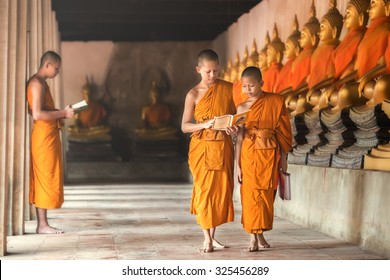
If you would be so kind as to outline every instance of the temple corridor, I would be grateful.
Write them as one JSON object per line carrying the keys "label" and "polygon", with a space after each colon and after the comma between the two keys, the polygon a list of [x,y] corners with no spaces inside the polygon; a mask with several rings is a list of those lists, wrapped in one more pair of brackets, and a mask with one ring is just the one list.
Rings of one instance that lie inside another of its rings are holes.
{"label": "temple corridor", "polygon": [[231,247],[226,249],[218,249],[212,254],[203,254],[198,251],[202,244],[202,233],[194,218],[188,211],[192,188],[191,184],[117,184],[113,185],[69,185],[65,187],[65,202],[63,208],[49,211],[49,223],[66,231],[64,235],[35,235],[36,221],[26,221],[26,234],[19,236],[8,236],[7,241],[8,254],[0,260],[98,260],[102,259],[139,260],[193,260],[222,259],[252,260],[256,259],[279,260],[354,260],[383,259],[382,257],[345,242],[307,228],[296,225],[286,220],[276,217],[273,230],[265,235],[272,247],[251,254],[245,251],[249,238],[242,228],[240,222],[240,205],[236,201],[236,221],[219,227],[216,238]]}

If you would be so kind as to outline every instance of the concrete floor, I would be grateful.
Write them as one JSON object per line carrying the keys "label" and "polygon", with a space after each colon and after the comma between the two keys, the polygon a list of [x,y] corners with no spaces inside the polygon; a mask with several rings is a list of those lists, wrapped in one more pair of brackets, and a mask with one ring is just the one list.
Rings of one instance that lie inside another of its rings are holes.
{"label": "concrete floor", "polygon": [[264,234],[272,247],[253,253],[245,252],[250,237],[242,228],[240,221],[241,210],[238,202],[235,206],[236,210],[235,222],[218,227],[216,237],[231,248],[218,249],[213,253],[205,254],[199,253],[203,241],[201,229],[195,222],[195,217],[189,214],[189,205],[192,189],[190,184],[117,184],[113,185],[74,185],[65,187],[65,202],[62,209],[48,211],[51,225],[66,230],[64,235],[35,235],[35,221],[26,222],[26,234],[22,236],[9,236],[7,244],[8,255],[0,259],[7,260],[95,260],[99,259],[142,260],[253,260],[257,259],[276,260],[352,260],[384,259],[382,257],[345,242],[276,217],[273,230]]}

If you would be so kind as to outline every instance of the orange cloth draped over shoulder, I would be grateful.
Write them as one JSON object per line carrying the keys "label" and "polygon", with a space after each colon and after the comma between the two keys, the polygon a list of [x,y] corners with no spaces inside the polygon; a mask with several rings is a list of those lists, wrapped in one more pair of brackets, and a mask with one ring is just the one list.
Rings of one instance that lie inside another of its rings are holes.
{"label": "orange cloth draped over shoulder", "polygon": [[168,124],[171,118],[171,112],[167,104],[151,104],[145,111],[145,119],[148,124],[153,128],[159,128],[164,125]]}
{"label": "orange cloth draped over shoulder", "polygon": [[[196,215],[197,223],[204,229],[209,229],[234,220],[233,193],[234,184],[233,177],[233,145],[231,137],[227,135],[224,131],[217,131],[209,129],[203,129],[192,134],[190,143],[188,159],[189,166],[192,173],[194,182],[190,212]],[[196,105],[194,111],[194,116],[197,123],[203,122],[211,119],[215,116],[219,116],[227,114],[235,114],[236,110],[234,104],[232,96],[232,84],[222,80],[217,80],[209,89]]]}
{"label": "orange cloth draped over shoulder", "polygon": [[295,90],[300,86],[305,83],[307,77],[310,73],[311,57],[314,50],[314,47],[310,47],[305,49],[301,51],[294,61],[292,65],[292,89]]}
{"label": "orange cloth draped over shoulder", "polygon": [[310,69],[310,75],[308,81],[308,87],[311,88],[315,85],[328,78],[333,77],[335,72],[333,63],[332,58],[333,53],[336,47],[338,46],[339,42],[337,42],[326,44],[321,44],[317,47],[313,53],[311,58]]}
{"label": "orange cloth draped over shoulder", "polygon": [[[31,153],[30,176],[29,204],[34,204],[38,208],[49,209],[60,208],[64,202],[63,185],[62,150],[61,146],[60,133],[61,124],[59,120],[34,120],[31,139]],[[43,110],[47,111],[51,111],[55,110],[54,103],[48,86],[46,83],[43,104]],[[29,84],[27,90],[27,98],[30,115],[32,111],[32,94]]]}
{"label": "orange cloth draped over shoulder", "polygon": [[236,107],[240,104],[247,100],[248,96],[242,91],[242,84],[241,80],[240,80],[233,82],[233,97],[234,103]]}
{"label": "orange cloth draped over shoulder", "polygon": [[99,104],[95,102],[90,102],[86,110],[80,112],[78,118],[78,119],[83,127],[90,127],[97,126],[102,124],[102,122],[106,116],[107,115],[105,109]]}
{"label": "orange cloth draped over shoulder", "polygon": [[355,65],[355,69],[357,69],[357,78],[360,78],[366,74],[370,70],[377,65],[380,58],[385,54],[388,43],[388,38],[390,30],[390,17],[382,17],[373,20],[367,30],[359,46]]}
{"label": "orange cloth draped over shoulder", "polygon": [[363,28],[358,28],[350,30],[341,42],[334,51],[332,57],[335,69],[335,78],[340,78],[347,74],[353,70],[354,64],[356,58],[357,52],[358,47],[367,29],[366,27],[361,27]]}
{"label": "orange cloth draped over shoulder", "polygon": [[271,65],[263,76],[264,86],[263,84],[262,90],[266,91],[267,92],[274,92],[274,87],[278,76],[282,68],[282,64],[278,63],[272,63]]}
{"label": "orange cloth draped over shoulder", "polygon": [[295,58],[291,59],[291,57],[283,66],[280,71],[275,83],[274,87],[275,93],[278,93],[292,85],[292,64]]}
{"label": "orange cloth draped over shoulder", "polygon": [[273,226],[274,181],[278,172],[278,155],[281,149],[287,154],[292,149],[292,139],[291,126],[287,111],[284,102],[284,97],[276,94],[264,92],[251,106],[247,121],[245,125],[245,132],[242,145],[241,156],[242,183],[241,187],[242,219],[241,221],[245,230],[249,233],[261,233],[266,230],[271,230]]}

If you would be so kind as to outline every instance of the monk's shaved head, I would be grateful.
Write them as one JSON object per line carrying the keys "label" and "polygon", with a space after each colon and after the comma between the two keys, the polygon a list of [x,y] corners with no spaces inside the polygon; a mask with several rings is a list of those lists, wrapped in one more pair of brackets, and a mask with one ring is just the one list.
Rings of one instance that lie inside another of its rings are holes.
{"label": "monk's shaved head", "polygon": [[43,67],[45,63],[49,61],[50,62],[60,63],[61,62],[61,58],[60,55],[53,51],[46,51],[42,56],[40,62],[40,67]]}
{"label": "monk's shaved head", "polygon": [[241,78],[246,77],[252,77],[258,81],[259,83],[262,79],[262,75],[260,69],[256,67],[252,66],[249,67],[248,67],[242,72],[241,77]]}
{"label": "monk's shaved head", "polygon": [[216,52],[210,49],[206,49],[206,50],[201,51],[198,56],[198,66],[201,67],[204,60],[209,61],[214,61],[218,63],[219,65],[219,60],[218,56]]}

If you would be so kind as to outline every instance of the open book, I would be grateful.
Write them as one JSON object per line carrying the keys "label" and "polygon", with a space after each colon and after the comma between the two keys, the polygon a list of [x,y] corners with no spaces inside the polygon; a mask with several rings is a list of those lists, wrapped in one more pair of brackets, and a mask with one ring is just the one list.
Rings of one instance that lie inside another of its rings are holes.
{"label": "open book", "polygon": [[223,130],[230,126],[237,125],[239,125],[245,123],[247,118],[248,112],[251,110],[247,110],[247,111],[242,112],[235,115],[226,115],[214,117],[214,123],[212,127],[213,130]]}
{"label": "open book", "polygon": [[76,103],[72,105],[71,104],[71,109],[72,107],[75,111],[75,114],[77,114],[86,109],[87,109],[88,105],[86,101],[84,100],[81,101]]}

